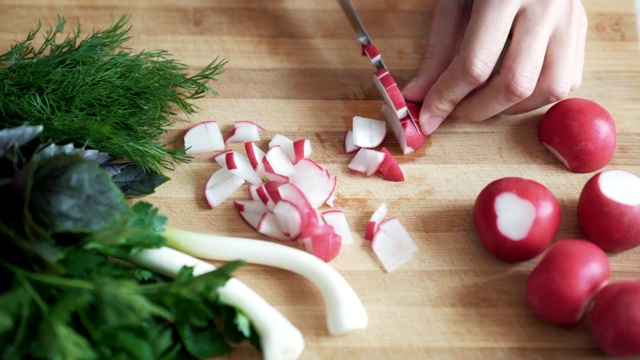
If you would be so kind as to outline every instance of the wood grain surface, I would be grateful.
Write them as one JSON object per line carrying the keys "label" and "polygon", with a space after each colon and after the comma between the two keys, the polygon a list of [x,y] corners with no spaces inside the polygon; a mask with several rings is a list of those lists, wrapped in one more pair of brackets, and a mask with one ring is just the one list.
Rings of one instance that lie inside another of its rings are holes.
{"label": "wood grain surface", "polygon": [[[557,238],[581,238],[576,216],[577,199],[583,184],[593,175],[567,172],[537,140],[537,127],[545,108],[519,116],[499,116],[480,123],[467,123],[450,119],[417,152],[403,157],[392,135],[383,143],[395,154],[408,180],[396,183],[352,173],[346,168],[352,157],[343,151],[343,137],[354,115],[380,118],[381,98],[371,80],[372,68],[356,49],[353,32],[336,1],[288,0],[107,0],[0,0],[0,50],[4,52],[40,21],[46,26],[55,22],[56,15],[65,16],[74,27],[77,19],[85,31],[110,25],[112,18],[130,13],[133,39],[129,45],[135,50],[166,50],[196,71],[217,56],[229,60],[225,73],[213,85],[220,93],[197,101],[198,113],[189,118],[179,117],[168,138],[180,140],[188,126],[204,120],[218,120],[226,133],[236,120],[250,119],[265,127],[262,146],[277,132],[292,138],[309,138],[315,150],[311,157],[339,177],[335,207],[345,211],[355,237],[355,244],[346,246],[331,264],[347,279],[360,296],[371,318],[367,329],[342,336],[332,336],[326,331],[324,306],[318,290],[304,278],[285,271],[253,265],[244,266],[236,275],[284,314],[303,332],[307,344],[302,359],[594,359],[602,357],[591,337],[587,320],[573,327],[557,327],[538,319],[526,305],[523,288],[528,274],[540,258],[518,264],[506,264],[491,256],[481,245],[470,218],[475,197],[488,182],[503,176],[522,176],[544,183],[559,199],[563,216]],[[585,0],[589,21],[584,78],[581,88],[572,95],[597,100],[613,114],[619,131],[616,155],[607,168],[625,169],[640,174],[640,58],[634,1],[628,0]],[[219,166],[205,153],[167,173],[172,179],[147,199],[168,215],[172,226],[190,230],[264,239],[241,221],[230,200],[213,210],[207,204],[202,190],[208,178]],[[356,0],[354,4],[401,87],[415,74],[426,38],[432,0]],[[400,219],[420,247],[412,260],[393,273],[385,273],[363,236],[368,217],[383,201],[389,205],[389,215]],[[614,280],[640,277],[640,249],[610,255]],[[260,354],[244,343],[233,352],[232,359],[259,358]],[[245,186],[233,198],[247,198]]]}

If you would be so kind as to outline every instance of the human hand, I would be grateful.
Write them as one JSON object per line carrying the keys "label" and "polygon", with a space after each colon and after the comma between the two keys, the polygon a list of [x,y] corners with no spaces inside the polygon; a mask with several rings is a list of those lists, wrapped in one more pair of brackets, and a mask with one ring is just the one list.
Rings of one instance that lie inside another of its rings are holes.
{"label": "human hand", "polygon": [[431,134],[449,115],[470,121],[481,121],[500,113],[511,114],[524,113],[565,98],[580,85],[582,77],[587,26],[587,15],[580,0],[436,0],[425,53],[417,75],[402,91],[407,100],[423,103],[419,118],[420,126],[425,134]]}

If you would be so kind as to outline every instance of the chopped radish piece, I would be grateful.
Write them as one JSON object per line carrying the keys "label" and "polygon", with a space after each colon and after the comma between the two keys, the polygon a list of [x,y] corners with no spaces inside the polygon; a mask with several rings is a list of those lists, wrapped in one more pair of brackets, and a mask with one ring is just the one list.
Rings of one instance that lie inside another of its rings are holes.
{"label": "chopped radish piece", "polygon": [[300,161],[309,157],[313,151],[311,145],[310,141],[307,139],[300,139],[293,142],[293,150],[294,158],[291,162],[295,165]]}
{"label": "chopped radish piece", "polygon": [[414,252],[418,250],[417,246],[406,229],[397,218],[391,218],[380,223],[379,228],[372,241],[372,249],[384,267],[388,272],[392,272],[405,263],[411,258]]}
{"label": "chopped radish piece", "polygon": [[294,172],[289,178],[289,182],[297,186],[315,209],[323,205],[331,196],[335,190],[337,179],[335,176],[331,176],[327,170],[322,168],[312,160],[308,159],[304,159],[294,166]]}
{"label": "chopped radish piece", "polygon": [[257,171],[264,168],[262,161],[266,153],[260,149],[254,142],[246,142],[244,145],[246,154],[253,168]]}
{"label": "chopped radish piece", "polygon": [[376,72],[373,76],[373,81],[383,97],[387,105],[392,108],[397,118],[401,119],[409,114],[406,101],[403,96],[400,89],[390,73],[385,74],[380,76],[379,72]]}
{"label": "chopped radish piece", "polygon": [[[402,150],[405,155],[415,151],[421,147],[426,142],[426,137],[417,126],[413,123],[409,117],[399,118],[393,109],[389,105],[384,104],[381,110],[392,130]],[[419,113],[419,104],[412,103],[408,103],[408,108],[414,119],[418,119]]]}
{"label": "chopped radish piece", "polygon": [[349,164],[348,168],[353,171],[366,174],[369,177],[376,173],[379,169],[385,157],[384,153],[373,149],[361,148]]}
{"label": "chopped radish piece", "polygon": [[379,225],[387,214],[388,208],[386,203],[381,203],[377,209],[374,212],[368,222],[365,233],[365,239],[372,241],[374,237],[379,228]]}
{"label": "chopped radish piece", "polygon": [[216,121],[204,121],[193,126],[184,134],[184,141],[187,154],[195,154],[216,151],[223,150],[225,147],[224,141],[218,124]]}
{"label": "chopped radish piece", "polygon": [[380,61],[381,57],[381,53],[377,47],[372,43],[367,45],[364,48],[365,55],[369,58],[372,64],[372,65],[376,66],[379,61]]}
{"label": "chopped radish piece", "polygon": [[234,151],[226,152],[226,166],[229,171],[249,182],[254,185],[258,185],[262,183],[262,177],[254,170],[246,156],[238,152]]}
{"label": "chopped radish piece", "polygon": [[240,177],[235,175],[225,168],[221,168],[212,174],[207,183],[205,189],[205,196],[209,204],[213,208],[218,206],[244,184],[245,180]]}
{"label": "chopped radish piece", "polygon": [[230,131],[224,139],[224,143],[243,143],[256,141],[260,141],[260,132],[264,130],[261,126],[251,121],[243,120],[236,122],[233,129]]}
{"label": "chopped radish piece", "polygon": [[264,215],[268,212],[266,211],[261,213],[257,213],[245,211],[240,211],[238,212],[244,221],[255,230],[257,231],[258,227],[259,227],[260,221]]}
{"label": "chopped radish piece", "polygon": [[388,69],[384,68],[379,68],[381,69],[376,70],[374,74],[375,77],[379,79],[385,76],[390,73],[389,72]]}
{"label": "chopped radish piece", "polygon": [[314,207],[310,203],[304,194],[298,187],[291,183],[284,183],[278,187],[278,192],[281,200],[288,201],[297,207],[301,216],[301,225],[303,229],[310,226],[314,226],[318,224],[318,215]]}
{"label": "chopped radish piece", "polygon": [[270,212],[264,213],[259,222],[258,226],[256,230],[261,234],[270,237],[283,241],[290,241],[290,239],[280,228],[276,217],[274,213]]}
{"label": "chopped radish piece", "polygon": [[405,179],[402,170],[396,160],[393,156],[384,146],[381,150],[385,155],[384,161],[382,163],[379,170],[385,180],[394,181],[404,181]]}
{"label": "chopped radish piece", "polygon": [[332,226],[328,225],[318,225],[313,227],[305,228],[301,236],[301,241],[305,246],[306,250],[317,257],[326,262],[333,260],[339,253],[342,242],[340,235],[336,234]]}
{"label": "chopped radish piece", "polygon": [[276,134],[271,140],[268,145],[269,149],[279,145],[293,163],[295,156],[293,149],[293,140],[281,134]]}
{"label": "chopped radish piece", "polygon": [[302,226],[302,216],[299,209],[292,203],[286,200],[282,200],[277,202],[273,210],[275,216],[279,227],[286,236],[292,240],[297,239],[300,234]]}
{"label": "chopped radish piece", "polygon": [[257,186],[255,191],[258,198],[267,208],[270,212],[272,210],[279,198],[275,199],[272,198],[273,191],[270,192],[267,188],[269,184],[277,183],[271,181]]}
{"label": "chopped radish piece", "polygon": [[353,134],[353,130],[349,130],[345,133],[344,144],[345,153],[352,153],[360,149],[357,147],[354,143]]}
{"label": "chopped radish piece", "polygon": [[326,224],[331,225],[335,230],[335,232],[341,236],[343,244],[352,244],[354,241],[349,224],[345,215],[343,211],[339,210],[331,210],[321,213],[322,217]]}
{"label": "chopped radish piece", "polygon": [[330,196],[325,203],[327,205],[330,207],[333,207],[335,202],[335,188],[334,191]]}
{"label": "chopped radish piece", "polygon": [[275,145],[268,150],[263,158],[264,172],[266,177],[271,180],[287,181],[289,176],[294,172],[294,166],[280,145]]}
{"label": "chopped radish piece", "polygon": [[262,201],[258,200],[250,200],[244,199],[246,200],[234,200],[234,206],[238,212],[244,212],[261,214],[269,210],[267,208]]}
{"label": "chopped radish piece", "polygon": [[215,154],[213,157],[213,160],[221,166],[225,168],[227,167],[226,161],[226,157],[227,153],[229,153],[233,151],[234,150],[228,149]]}
{"label": "chopped radish piece", "polygon": [[386,136],[386,123],[383,121],[356,116],[354,116],[352,121],[353,141],[354,145],[360,148],[374,148],[380,145]]}

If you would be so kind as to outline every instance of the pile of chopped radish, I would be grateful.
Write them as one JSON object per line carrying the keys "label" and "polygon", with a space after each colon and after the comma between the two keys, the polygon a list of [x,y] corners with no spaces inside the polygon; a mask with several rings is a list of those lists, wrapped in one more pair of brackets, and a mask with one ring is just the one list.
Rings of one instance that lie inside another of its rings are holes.
{"label": "pile of chopped radish", "polygon": [[[343,211],[333,208],[338,178],[310,158],[313,150],[309,139],[293,140],[281,134],[277,134],[270,140],[266,149],[262,149],[257,143],[264,128],[252,121],[237,121],[231,131],[224,138],[216,121],[204,121],[190,128],[185,135],[185,145],[190,147],[191,154],[217,150],[212,159],[221,166],[210,177],[205,187],[205,197],[212,208],[217,207],[248,183],[248,199],[234,199],[234,206],[244,221],[260,234],[282,241],[295,241],[304,246],[307,251],[327,262],[335,258],[344,244],[350,244],[354,241],[348,221]],[[389,272],[406,262],[417,248],[404,228],[396,219],[389,219],[370,230],[373,250]],[[387,178],[403,176],[399,166],[387,150],[378,152],[387,158],[375,169]],[[378,137],[358,139],[358,143],[368,142],[377,146],[383,141]],[[243,143],[244,151],[227,148],[229,143]],[[379,124],[373,125],[363,120],[359,126],[380,128]]]}

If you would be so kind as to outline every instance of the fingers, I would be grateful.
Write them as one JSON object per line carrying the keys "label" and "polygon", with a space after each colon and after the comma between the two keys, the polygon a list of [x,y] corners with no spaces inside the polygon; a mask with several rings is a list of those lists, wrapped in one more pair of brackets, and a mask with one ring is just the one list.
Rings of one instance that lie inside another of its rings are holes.
{"label": "fingers", "polygon": [[518,10],[518,2],[488,1],[475,0],[473,7],[471,17],[461,44],[459,53],[447,68],[440,76],[425,96],[419,119],[422,130],[425,134],[431,134],[440,124],[470,92],[485,83],[493,71],[508,37],[514,19]]}
{"label": "fingers", "polygon": [[438,0],[435,4],[432,16],[429,34],[425,51],[416,77],[408,83],[402,91],[405,99],[416,102],[422,102],[427,92],[439,76],[447,67],[455,55],[458,51],[460,41],[464,33],[464,29],[467,21],[465,12],[466,12],[464,1],[446,0]]}
{"label": "fingers", "polygon": [[461,101],[452,112],[457,117],[473,121],[483,120],[500,113],[518,103],[531,97],[537,87],[545,60],[545,54],[548,46],[552,28],[551,19],[535,11],[522,11],[516,18],[513,25],[512,36],[500,65],[499,73],[491,78],[487,83]]}
{"label": "fingers", "polygon": [[[537,85],[534,92],[530,96],[508,108],[503,113],[508,114],[514,114],[527,112],[566,98],[581,84],[584,64],[584,51],[586,39],[587,21],[585,10],[581,8],[577,10],[572,10],[565,13],[572,14],[568,19],[557,20],[562,29],[557,29],[550,38],[544,61],[544,65]],[[583,7],[580,3],[576,2],[578,6]]]}

